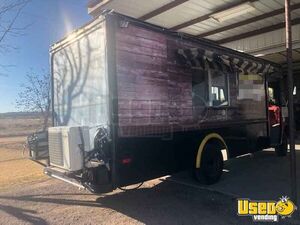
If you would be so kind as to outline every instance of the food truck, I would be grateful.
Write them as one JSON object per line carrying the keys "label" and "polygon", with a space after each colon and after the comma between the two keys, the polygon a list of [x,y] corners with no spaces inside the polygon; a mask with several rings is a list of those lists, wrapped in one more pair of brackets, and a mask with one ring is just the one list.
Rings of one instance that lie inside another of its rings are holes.
{"label": "food truck", "polygon": [[282,70],[277,64],[220,46],[210,41],[175,32],[156,26],[113,12],[107,12],[53,45],[50,50],[52,85],[52,102],[53,126],[48,129],[49,164],[45,169],[45,174],[88,189],[93,192],[102,192],[185,170],[191,170],[198,181],[207,184],[213,184],[220,179],[223,169],[223,159],[222,150],[230,158],[272,147],[279,156],[286,155],[287,145],[283,118],[281,114],[280,89],[278,83]]}

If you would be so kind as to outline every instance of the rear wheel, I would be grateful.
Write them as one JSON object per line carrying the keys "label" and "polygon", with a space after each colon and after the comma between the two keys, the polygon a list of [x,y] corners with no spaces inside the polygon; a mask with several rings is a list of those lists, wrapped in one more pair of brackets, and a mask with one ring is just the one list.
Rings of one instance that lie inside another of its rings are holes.
{"label": "rear wheel", "polygon": [[282,138],[282,143],[279,145],[275,147],[275,151],[277,155],[278,156],[283,157],[281,156],[286,156],[287,154],[288,145],[287,140],[287,136],[284,134]]}
{"label": "rear wheel", "polygon": [[207,143],[205,146],[202,153],[201,160],[200,168],[196,168],[195,171],[195,177],[200,183],[207,184],[213,184],[217,182],[220,178],[222,174],[223,168],[223,158],[221,150],[217,145]]}

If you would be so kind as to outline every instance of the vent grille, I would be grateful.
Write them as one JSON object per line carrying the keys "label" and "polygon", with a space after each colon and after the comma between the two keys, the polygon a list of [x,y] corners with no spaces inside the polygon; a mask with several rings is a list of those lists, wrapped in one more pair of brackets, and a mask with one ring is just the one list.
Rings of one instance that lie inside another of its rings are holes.
{"label": "vent grille", "polygon": [[50,160],[50,164],[54,164],[59,166],[63,166],[63,149],[62,136],[62,132],[60,131],[56,131],[58,132],[49,132],[49,147],[50,151],[49,152]]}

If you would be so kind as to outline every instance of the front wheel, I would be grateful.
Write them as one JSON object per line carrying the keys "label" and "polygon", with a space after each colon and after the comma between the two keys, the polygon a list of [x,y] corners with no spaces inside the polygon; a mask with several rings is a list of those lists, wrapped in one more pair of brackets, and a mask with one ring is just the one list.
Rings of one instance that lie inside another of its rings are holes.
{"label": "front wheel", "polygon": [[287,136],[284,134],[282,138],[282,142],[281,144],[276,146],[275,149],[275,151],[277,155],[278,156],[282,157],[287,155],[288,144],[287,141]]}
{"label": "front wheel", "polygon": [[208,144],[204,147],[202,154],[200,168],[196,168],[195,171],[195,177],[200,183],[209,184],[213,184],[217,182],[220,178],[222,174],[223,170],[223,158],[222,154],[221,149],[217,148],[217,146]]}

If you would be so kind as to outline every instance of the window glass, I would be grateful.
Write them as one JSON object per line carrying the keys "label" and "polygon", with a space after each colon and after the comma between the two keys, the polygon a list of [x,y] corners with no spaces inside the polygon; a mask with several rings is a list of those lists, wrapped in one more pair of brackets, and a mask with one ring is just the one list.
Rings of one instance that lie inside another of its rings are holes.
{"label": "window glass", "polygon": [[226,74],[221,71],[214,70],[210,70],[208,76],[209,74],[210,81],[209,85],[211,86],[210,88],[211,90],[210,95],[210,100],[209,105],[212,106],[224,106],[228,105],[228,87],[227,74]]}
{"label": "window glass", "polygon": [[192,94],[193,106],[197,107],[198,106],[206,106],[209,100],[208,85],[208,75],[207,71],[203,70],[195,70],[193,71],[192,80]]}
{"label": "window glass", "polygon": [[275,104],[276,103],[274,93],[274,88],[270,87],[268,87],[268,102],[271,104]]}
{"label": "window glass", "polygon": [[193,106],[225,106],[229,105],[228,94],[228,82],[227,75],[221,71],[213,70],[204,71],[206,70],[194,70],[192,78],[192,83],[193,91],[192,89],[193,102]]}

